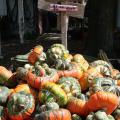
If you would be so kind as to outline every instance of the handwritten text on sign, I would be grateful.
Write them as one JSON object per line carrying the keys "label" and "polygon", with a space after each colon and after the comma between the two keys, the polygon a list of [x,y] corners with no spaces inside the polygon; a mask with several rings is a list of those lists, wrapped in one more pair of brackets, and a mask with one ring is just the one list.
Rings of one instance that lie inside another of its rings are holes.
{"label": "handwritten text on sign", "polygon": [[54,4],[50,4],[50,11],[54,11],[63,12],[71,12],[78,11],[78,7],[76,6],[70,5],[66,5]]}

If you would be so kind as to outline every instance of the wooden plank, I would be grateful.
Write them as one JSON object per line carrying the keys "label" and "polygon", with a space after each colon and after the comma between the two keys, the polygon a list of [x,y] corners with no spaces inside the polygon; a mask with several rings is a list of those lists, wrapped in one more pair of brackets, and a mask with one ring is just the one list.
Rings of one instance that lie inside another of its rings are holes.
{"label": "wooden plank", "polygon": [[67,50],[67,35],[68,27],[69,17],[66,12],[62,12],[61,15],[61,35],[62,43],[65,47]]}

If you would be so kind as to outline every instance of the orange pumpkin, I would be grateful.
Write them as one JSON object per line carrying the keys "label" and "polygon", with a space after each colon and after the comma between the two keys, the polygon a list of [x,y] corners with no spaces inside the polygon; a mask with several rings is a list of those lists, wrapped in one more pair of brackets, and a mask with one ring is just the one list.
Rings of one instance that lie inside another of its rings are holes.
{"label": "orange pumpkin", "polygon": [[66,109],[59,109],[57,110],[52,110],[43,112],[35,116],[34,120],[71,120],[71,116],[70,112]]}
{"label": "orange pumpkin", "polygon": [[67,109],[72,113],[78,114],[82,116],[87,116],[89,114],[89,110],[88,110],[86,105],[86,101],[73,97],[71,98],[70,99],[67,105]]}
{"label": "orange pumpkin", "polygon": [[34,65],[37,60],[38,60],[39,56],[40,55],[32,51],[29,55],[28,58],[28,62]]}
{"label": "orange pumpkin", "polygon": [[90,112],[96,111],[101,109],[105,109],[105,110],[107,114],[111,114],[117,107],[119,104],[119,99],[115,94],[107,92],[101,91],[99,92],[97,92],[91,96],[90,97],[88,101],[87,102],[79,99],[75,98],[70,99],[67,106],[67,109],[70,110],[71,113],[75,113],[83,116],[87,116]]}
{"label": "orange pumpkin", "polygon": [[43,51],[43,47],[41,45],[35,46],[33,50],[33,52],[32,50],[28,57],[28,62],[34,65],[35,63],[36,62]]}
{"label": "orange pumpkin", "polygon": [[102,77],[102,76],[95,68],[92,68],[88,69],[85,73],[84,71],[83,75],[79,80],[79,82],[81,86],[82,91],[86,90],[89,86],[92,80],[96,77]]}
{"label": "orange pumpkin", "polygon": [[119,99],[115,94],[107,92],[101,91],[99,92],[97,92],[90,97],[87,103],[87,107],[92,113],[92,111],[96,111],[100,109],[105,109],[105,110],[107,114],[111,114],[117,107],[119,104]]}
{"label": "orange pumpkin", "polygon": [[33,51],[38,54],[41,54],[43,51],[43,47],[40,45],[38,45],[34,47]]}

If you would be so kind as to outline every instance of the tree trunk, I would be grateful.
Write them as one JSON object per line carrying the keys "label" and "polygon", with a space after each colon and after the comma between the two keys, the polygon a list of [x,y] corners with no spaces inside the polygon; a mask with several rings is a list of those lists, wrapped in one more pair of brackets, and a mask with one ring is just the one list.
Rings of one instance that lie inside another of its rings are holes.
{"label": "tree trunk", "polygon": [[86,10],[88,18],[88,37],[86,45],[87,53],[88,54],[96,57],[100,49],[102,49],[109,55],[107,56],[111,56],[111,52],[113,52],[113,32],[114,16],[114,11],[115,1],[113,0],[88,0],[88,2]]}

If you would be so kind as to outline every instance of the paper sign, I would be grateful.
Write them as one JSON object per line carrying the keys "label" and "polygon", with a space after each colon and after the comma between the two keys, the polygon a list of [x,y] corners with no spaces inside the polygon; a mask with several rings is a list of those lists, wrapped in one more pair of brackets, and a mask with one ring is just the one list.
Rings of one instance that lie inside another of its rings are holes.
{"label": "paper sign", "polygon": [[54,4],[50,4],[50,11],[54,11],[58,12],[56,11],[61,12],[73,12],[78,11],[78,7],[76,6],[70,5],[66,5]]}

